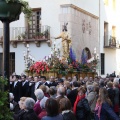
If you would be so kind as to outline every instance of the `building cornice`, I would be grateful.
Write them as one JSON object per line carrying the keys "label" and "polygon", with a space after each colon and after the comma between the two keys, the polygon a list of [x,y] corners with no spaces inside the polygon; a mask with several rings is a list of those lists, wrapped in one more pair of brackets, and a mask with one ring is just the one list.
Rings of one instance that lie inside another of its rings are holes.
{"label": "building cornice", "polygon": [[94,19],[99,19],[99,17],[83,9],[76,6],[72,4],[63,4],[59,6],[64,7],[70,7],[75,9],[85,14],[90,16],[91,17],[96,18]]}

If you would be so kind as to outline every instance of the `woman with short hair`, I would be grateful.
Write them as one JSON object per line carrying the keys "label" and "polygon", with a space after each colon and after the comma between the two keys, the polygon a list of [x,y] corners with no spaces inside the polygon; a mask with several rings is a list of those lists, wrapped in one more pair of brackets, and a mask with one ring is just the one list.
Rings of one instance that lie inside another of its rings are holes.
{"label": "woman with short hair", "polygon": [[44,98],[44,94],[42,90],[41,89],[37,89],[36,91],[35,89],[35,95],[37,99],[37,101],[34,106],[34,110],[37,115],[39,115],[39,114],[42,110],[40,106],[40,101]]}
{"label": "woman with short hair", "polygon": [[21,97],[19,102],[19,106],[20,110],[16,113],[15,113],[13,117],[14,117],[14,120],[20,120],[25,113],[25,99],[26,101],[27,97]]}
{"label": "woman with short hair", "polygon": [[73,112],[72,111],[72,106],[70,100],[66,98],[62,98],[59,103],[60,105],[60,110],[64,120],[76,120],[76,118]]}
{"label": "woman with short hair", "polygon": [[46,97],[45,97],[40,101],[40,105],[42,110],[38,116],[39,120],[41,120],[44,116],[48,115],[47,114],[45,107],[45,104],[48,98]]}
{"label": "woman with short hair", "polygon": [[50,97],[48,93],[47,92],[47,86],[43,85],[42,84],[39,88],[43,91],[44,95],[45,96],[49,98]]}
{"label": "woman with short hair", "polygon": [[49,92],[50,98],[54,98],[55,100],[56,94],[56,90],[55,89],[51,87],[50,89],[49,87]]}
{"label": "woman with short hair", "polygon": [[33,98],[27,98],[25,101],[25,111],[26,111],[22,118],[19,120],[38,120],[38,118],[36,114],[33,109],[35,102]]}
{"label": "woman with short hair", "polygon": [[59,114],[59,106],[58,102],[54,99],[52,98],[50,98],[46,101],[45,108],[47,112],[47,116],[43,117],[42,120],[63,120],[63,118],[61,114]]}

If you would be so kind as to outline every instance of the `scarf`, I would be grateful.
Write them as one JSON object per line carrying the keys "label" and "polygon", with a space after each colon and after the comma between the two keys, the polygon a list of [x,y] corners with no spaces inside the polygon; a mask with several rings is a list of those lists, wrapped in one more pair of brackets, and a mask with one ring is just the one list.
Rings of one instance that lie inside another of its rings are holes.
{"label": "scarf", "polygon": [[81,99],[85,98],[85,94],[81,96],[77,95],[76,101],[75,101],[73,109],[73,111],[76,115],[76,108],[78,103]]}
{"label": "scarf", "polygon": [[96,104],[95,111],[96,113],[97,111],[97,115],[100,120],[100,115],[102,106],[103,105],[97,102]]}

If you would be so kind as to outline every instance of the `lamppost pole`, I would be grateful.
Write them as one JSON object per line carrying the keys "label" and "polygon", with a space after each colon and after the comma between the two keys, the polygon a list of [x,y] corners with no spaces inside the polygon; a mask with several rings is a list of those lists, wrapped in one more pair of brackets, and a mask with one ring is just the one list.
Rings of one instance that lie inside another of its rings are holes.
{"label": "lamppost pole", "polygon": [[[9,21],[4,21],[3,24],[3,73],[4,77],[8,79],[8,83],[9,81],[9,53],[10,51],[9,42],[10,44],[9,39]],[[6,89],[9,89],[9,82],[6,87]]]}

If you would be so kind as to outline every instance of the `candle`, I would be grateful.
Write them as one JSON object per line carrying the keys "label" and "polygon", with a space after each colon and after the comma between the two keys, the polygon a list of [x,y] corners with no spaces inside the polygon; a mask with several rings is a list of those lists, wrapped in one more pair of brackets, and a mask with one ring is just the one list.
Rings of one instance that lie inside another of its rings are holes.
{"label": "candle", "polygon": [[51,54],[53,54],[53,51],[51,51]]}
{"label": "candle", "polygon": [[50,53],[49,58],[51,58],[51,54]]}
{"label": "candle", "polygon": [[56,43],[56,41],[54,41],[54,46]]}
{"label": "candle", "polygon": [[32,60],[35,61],[35,58],[33,56]]}
{"label": "candle", "polygon": [[97,54],[97,59],[99,59],[99,54]]}
{"label": "candle", "polygon": [[48,60],[48,57],[46,55],[46,60]]}
{"label": "candle", "polygon": [[23,51],[23,56],[25,56],[25,51]]}
{"label": "candle", "polygon": [[94,49],[94,53],[96,53],[96,46]]}
{"label": "candle", "polygon": [[27,44],[27,48],[29,48],[29,44]]}

